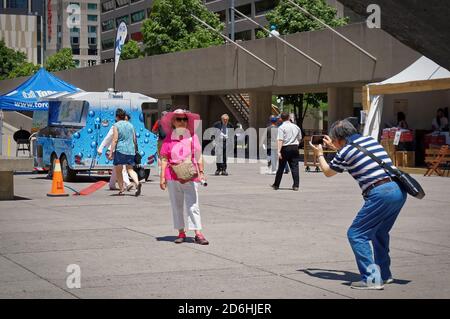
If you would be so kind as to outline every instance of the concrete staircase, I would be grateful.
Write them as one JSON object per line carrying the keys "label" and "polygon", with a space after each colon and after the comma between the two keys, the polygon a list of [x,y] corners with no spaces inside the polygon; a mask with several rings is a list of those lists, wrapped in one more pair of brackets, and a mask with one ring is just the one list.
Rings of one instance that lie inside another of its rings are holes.
{"label": "concrete staircase", "polygon": [[221,95],[220,97],[223,102],[227,108],[233,116],[242,126],[245,130],[249,127],[250,109],[250,105],[248,101],[240,94],[228,94],[226,95]]}
{"label": "concrete staircase", "polygon": [[[239,123],[241,123],[244,129],[246,129],[249,127],[250,115],[250,95],[247,93],[242,93],[240,94],[229,94],[220,96],[223,102],[231,113]],[[272,104],[272,114],[278,115],[280,112],[278,106]]]}

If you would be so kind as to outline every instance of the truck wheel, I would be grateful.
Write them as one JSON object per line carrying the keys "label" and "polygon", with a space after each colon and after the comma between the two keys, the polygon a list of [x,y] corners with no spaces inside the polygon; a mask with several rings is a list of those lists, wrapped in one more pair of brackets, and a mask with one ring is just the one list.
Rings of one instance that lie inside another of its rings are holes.
{"label": "truck wheel", "polygon": [[48,173],[47,178],[52,179],[53,177],[54,168],[55,164],[55,161],[57,157],[56,154],[52,154],[50,158],[50,167]]}
{"label": "truck wheel", "polygon": [[74,181],[74,180],[76,176],[76,171],[73,170],[69,167],[67,159],[65,155],[64,154],[61,158],[60,163],[61,161],[61,169],[64,183],[65,182],[69,182]]}

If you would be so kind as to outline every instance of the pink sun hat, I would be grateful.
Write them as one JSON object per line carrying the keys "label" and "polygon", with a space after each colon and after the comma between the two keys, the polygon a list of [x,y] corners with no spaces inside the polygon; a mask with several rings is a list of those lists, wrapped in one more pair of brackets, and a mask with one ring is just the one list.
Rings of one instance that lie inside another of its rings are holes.
{"label": "pink sun hat", "polygon": [[180,116],[185,116],[188,118],[187,127],[192,137],[195,133],[195,121],[200,121],[200,115],[195,113],[191,113],[190,111],[181,109],[176,109],[175,111],[171,112],[168,113],[161,118],[161,124],[162,128],[167,136],[171,136],[173,129],[172,124],[172,120],[176,117]]}

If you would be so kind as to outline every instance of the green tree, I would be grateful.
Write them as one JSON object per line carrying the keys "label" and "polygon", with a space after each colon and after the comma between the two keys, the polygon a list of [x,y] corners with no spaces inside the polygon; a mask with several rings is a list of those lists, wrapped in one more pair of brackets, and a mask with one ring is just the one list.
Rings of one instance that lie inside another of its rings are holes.
{"label": "green tree", "polygon": [[[325,27],[308,15],[302,12],[287,1],[282,1],[271,11],[267,13],[266,17],[270,25],[275,25],[278,31],[281,35],[322,29]],[[325,0],[292,0],[310,13],[332,27],[342,26],[348,23],[348,18],[336,18],[337,10],[326,3]],[[297,123],[302,128],[304,118],[309,107],[317,108],[323,103],[327,102],[327,95],[323,93],[317,94],[308,93],[308,94],[283,95],[286,104],[292,104]],[[269,36],[265,32],[259,31],[257,35],[259,37]]]}
{"label": "green tree", "polygon": [[40,68],[40,66],[29,62],[25,62],[19,65],[18,65],[9,73],[8,78],[12,79],[13,78],[32,75],[37,72]]}
{"label": "green tree", "polygon": [[218,15],[208,10],[201,0],[156,0],[153,4],[152,12],[149,18],[143,23],[142,30],[146,55],[154,55],[206,47],[223,44],[223,40],[219,35],[208,29],[193,18],[191,13],[221,32],[225,26],[220,21]]}
{"label": "green tree", "polygon": [[74,62],[72,52],[70,48],[65,48],[48,57],[44,65],[48,72],[53,72],[72,69],[77,67],[76,66],[75,61]]}
{"label": "green tree", "polygon": [[[15,76],[10,75],[12,71],[14,75],[15,74],[21,74],[19,76],[27,76],[33,74],[32,69],[29,65],[25,65],[25,70],[21,71],[21,67],[29,62],[26,61],[27,58],[25,53],[7,47],[4,41],[0,39],[0,80],[15,77]],[[25,71],[32,72],[27,74]],[[39,68],[36,65],[35,68]]]}
{"label": "green tree", "polygon": [[138,42],[133,40],[129,40],[128,42],[123,45],[121,53],[121,59],[124,60],[132,59],[141,57],[143,54],[140,47]]}

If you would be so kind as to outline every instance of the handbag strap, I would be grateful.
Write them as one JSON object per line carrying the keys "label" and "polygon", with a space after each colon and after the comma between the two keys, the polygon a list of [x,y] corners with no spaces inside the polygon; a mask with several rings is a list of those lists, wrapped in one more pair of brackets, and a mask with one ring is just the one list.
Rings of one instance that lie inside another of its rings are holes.
{"label": "handbag strap", "polygon": [[394,169],[383,161],[375,156],[372,152],[369,151],[365,148],[353,142],[349,144],[356,148],[364,154],[368,156],[377,163],[388,173],[395,176],[400,176],[401,174],[399,170]]}
{"label": "handbag strap", "polygon": [[193,159],[192,162],[195,167],[196,171],[198,176],[200,176],[199,166],[197,160],[195,159],[195,155],[194,140],[194,136],[193,136],[189,139],[191,139],[191,158]]}

